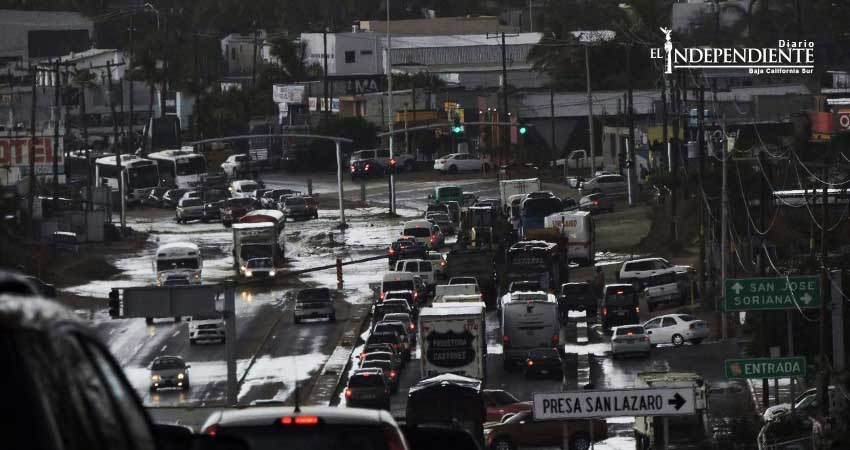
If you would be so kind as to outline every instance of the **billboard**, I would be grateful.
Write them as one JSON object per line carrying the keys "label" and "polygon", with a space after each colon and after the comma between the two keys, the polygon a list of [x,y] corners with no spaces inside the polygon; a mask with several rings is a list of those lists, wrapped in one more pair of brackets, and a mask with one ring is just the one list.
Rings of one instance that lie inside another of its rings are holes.
{"label": "billboard", "polygon": [[273,101],[276,103],[294,103],[303,104],[304,102],[305,85],[283,85],[275,84],[273,87]]}
{"label": "billboard", "polygon": [[[0,170],[0,181],[7,186],[18,182],[23,178],[28,176],[30,169],[29,164],[30,152],[31,150],[35,161],[34,169],[37,176],[48,176],[53,174],[53,147],[54,137],[50,135],[37,135],[34,141],[27,135],[8,136],[0,137]],[[64,155],[61,136],[57,153],[58,167],[58,174],[64,174]]]}

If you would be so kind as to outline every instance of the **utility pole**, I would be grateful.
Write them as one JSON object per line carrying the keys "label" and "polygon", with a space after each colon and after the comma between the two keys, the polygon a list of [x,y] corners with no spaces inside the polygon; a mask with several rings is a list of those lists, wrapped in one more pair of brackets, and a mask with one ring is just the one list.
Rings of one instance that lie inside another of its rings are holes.
{"label": "utility pole", "polygon": [[673,140],[674,144],[670,159],[671,183],[671,241],[678,241],[677,218],[678,171],[678,161],[681,154],[680,124],[681,120],[680,87],[681,83],[679,82],[680,76],[678,73],[674,80],[674,84],[671,85],[671,91],[673,95],[673,100],[671,106],[674,114],[673,129]]}
{"label": "utility pole", "polygon": [[[393,98],[392,75],[392,46],[390,24],[390,0],[386,1],[386,32],[387,40],[386,65],[386,69],[388,81],[388,111],[389,137],[389,151],[390,159],[394,159],[394,111]],[[389,178],[389,194],[390,206],[389,211],[391,215],[395,214],[395,174],[391,172]]]}
{"label": "utility pole", "polygon": [[121,158],[122,154],[118,133],[118,126],[112,88],[112,65],[111,60],[107,60],[106,66],[108,87],[108,98],[113,125],[113,135],[116,161],[118,178],[118,189],[120,205],[120,223],[122,235],[126,224],[125,206],[126,204],[124,190],[124,178],[123,167]]}
{"label": "utility pole", "polygon": [[329,118],[330,110],[330,102],[328,98],[329,92],[328,67],[327,38],[328,27],[324,27],[322,32],[323,38],[323,92],[324,114],[325,125],[329,124],[330,116]]}
{"label": "utility pole", "polygon": [[706,299],[706,283],[705,272],[706,268],[705,233],[705,208],[707,208],[704,201],[704,174],[705,153],[704,130],[704,87],[701,83],[698,89],[697,137],[699,156],[698,172],[699,174],[700,189],[699,198],[700,207],[699,249],[698,274],[699,278],[698,282],[701,303],[705,303]]}
{"label": "utility pole", "polygon": [[596,153],[595,148],[595,138],[593,112],[593,107],[591,81],[590,63],[589,44],[584,44],[585,58],[586,80],[587,103],[589,131],[589,148],[591,156],[591,176],[594,172],[596,167],[595,162]]}
{"label": "utility pole", "polygon": [[[765,170],[760,179],[760,190],[759,225],[762,231],[766,230],[766,222],[768,194],[767,193],[768,189],[766,177],[768,176]],[[759,255],[758,259],[759,267],[759,273],[761,277],[766,277],[766,254],[763,246],[759,250]],[[769,378],[762,378],[762,403],[766,409],[769,405]],[[767,312],[761,312],[761,329],[767,332],[770,330],[769,323],[769,317]],[[766,163],[764,155],[764,150],[762,149],[757,156],[762,169],[766,168]],[[769,345],[766,341],[762,349],[763,354],[768,354],[769,350]],[[763,242],[763,236],[759,238]]]}
{"label": "utility pole", "polygon": [[672,154],[668,134],[668,115],[667,94],[668,82],[666,74],[662,75],[661,103],[662,125],[662,144],[667,153],[668,161],[668,170],[670,170],[670,165],[672,158]]}
{"label": "utility pole", "polygon": [[53,199],[54,205],[58,204],[58,191],[59,187],[58,176],[58,169],[59,147],[60,139],[59,135],[60,131],[61,105],[61,84],[60,61],[57,59],[54,65],[54,102],[53,129],[54,133],[52,170],[53,174]]}
{"label": "utility pole", "polygon": [[[827,342],[827,332],[826,328],[827,318],[827,299],[831,297],[831,287],[828,269],[828,247],[827,239],[828,217],[828,187],[827,183],[829,174],[829,158],[826,159],[823,169],[822,178],[824,182],[822,190],[821,225],[821,255],[822,277],[821,286],[822,296],[820,308],[819,339],[820,361],[820,373],[818,379],[818,402],[820,406],[821,414],[825,417],[829,417],[829,405],[828,394],[829,372],[828,367],[829,361],[826,350]],[[830,152],[833,146],[830,142]]]}
{"label": "utility pole", "polygon": [[[721,145],[722,163],[721,211],[721,247],[720,251],[721,257],[721,287],[725,286],[727,270],[727,254],[728,242],[727,223],[728,219],[727,186],[727,161],[731,155],[731,149],[727,149],[726,141],[722,141]],[[721,311],[721,338],[725,341],[728,337],[726,313]],[[721,289],[721,292],[725,293],[725,289]],[[716,98],[716,89],[713,90]],[[725,127],[723,129],[725,133]]]}
{"label": "utility pole", "polygon": [[256,87],[256,79],[257,63],[258,43],[259,33],[259,29],[255,29],[254,32],[253,46],[252,63],[252,83],[251,85],[252,89]]}
{"label": "utility pole", "polygon": [[28,204],[30,233],[35,236],[34,221],[34,200],[36,188],[34,147],[36,142],[36,121],[37,99],[37,82],[38,66],[34,68],[30,65],[30,73],[32,77],[32,103],[30,129],[30,142],[28,150],[29,156],[29,187]]}
{"label": "utility pole", "polygon": [[629,140],[627,160],[627,165],[628,199],[628,205],[631,207],[635,206],[637,194],[637,163],[635,155],[635,149],[636,145],[634,127],[633,100],[633,91],[630,60],[631,46],[626,46],[626,57],[627,96],[627,120],[629,132]]}
{"label": "utility pole", "polygon": [[[501,32],[501,46],[502,68],[502,105],[504,113],[504,121],[509,122],[510,120],[508,106],[508,88],[506,62],[506,52],[505,33]],[[503,152],[500,164],[506,164],[507,162],[505,158],[508,157],[507,150],[510,145],[510,130],[508,126],[504,126],[503,143],[502,148]]]}
{"label": "utility pole", "polygon": [[166,95],[168,88],[168,53],[167,51],[168,47],[169,25],[170,22],[166,16],[163,43],[160,53],[163,55],[163,76],[161,86],[162,86],[160,96],[160,117],[166,117]]}
{"label": "utility pole", "polygon": [[[550,95],[550,118],[551,138],[552,158],[555,158],[557,147],[555,141],[555,120],[554,97],[554,92],[553,88],[550,83],[549,91]],[[565,148],[563,156],[564,160],[564,182],[566,183],[568,172],[568,163],[567,158],[568,156]]]}
{"label": "utility pole", "polygon": [[[134,65],[133,56],[134,34],[134,25],[133,16],[130,16],[129,41],[129,64],[125,73],[125,78],[127,78],[129,83],[129,113],[128,136],[128,153],[130,154],[134,153],[134,87],[133,76],[132,69]],[[197,49],[195,49],[195,56],[197,59]]]}
{"label": "utility pole", "polygon": [[406,102],[404,105],[404,123],[405,149],[405,153],[410,154],[409,136],[408,131],[408,105]]}

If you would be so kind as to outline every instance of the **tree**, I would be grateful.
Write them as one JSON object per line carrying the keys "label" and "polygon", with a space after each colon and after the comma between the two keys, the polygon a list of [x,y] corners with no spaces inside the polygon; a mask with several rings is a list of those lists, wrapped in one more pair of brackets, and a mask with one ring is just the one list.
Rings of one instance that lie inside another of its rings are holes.
{"label": "tree", "polygon": [[[139,42],[133,53],[134,59],[132,66],[128,72],[130,77],[134,80],[144,81],[149,87],[148,120],[153,119],[153,112],[156,88],[156,84],[162,81],[163,77],[163,73],[159,65],[159,42],[156,35],[149,35]],[[142,144],[143,150],[146,149],[148,135],[150,126],[145,126]]]}

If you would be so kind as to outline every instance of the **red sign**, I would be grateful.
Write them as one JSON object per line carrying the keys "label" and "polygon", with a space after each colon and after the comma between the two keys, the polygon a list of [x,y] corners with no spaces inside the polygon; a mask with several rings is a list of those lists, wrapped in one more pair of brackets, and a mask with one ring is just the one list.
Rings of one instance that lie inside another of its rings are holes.
{"label": "red sign", "polygon": [[833,116],[831,112],[818,112],[814,111],[809,113],[811,124],[811,129],[812,133],[825,134],[832,134],[835,132],[833,122]]}
{"label": "red sign", "polygon": [[[39,137],[37,136],[32,146],[30,137],[7,138],[0,138],[0,166],[29,166],[29,149],[32,148],[36,165],[48,164],[52,165],[53,161],[53,137]],[[63,163],[63,150],[60,148],[57,153],[57,160],[61,166]]]}

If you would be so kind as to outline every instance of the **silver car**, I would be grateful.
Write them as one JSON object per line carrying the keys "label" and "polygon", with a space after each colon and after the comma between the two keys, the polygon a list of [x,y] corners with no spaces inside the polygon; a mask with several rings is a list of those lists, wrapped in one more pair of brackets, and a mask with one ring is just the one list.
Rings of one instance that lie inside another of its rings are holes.
{"label": "silver car", "polygon": [[199,198],[185,198],[185,197],[180,200],[176,209],[176,219],[177,223],[185,223],[190,220],[204,219],[204,202]]}
{"label": "silver car", "polygon": [[579,189],[582,195],[585,195],[593,193],[603,193],[609,195],[622,195],[628,193],[628,185],[625,177],[617,174],[604,174],[591,179],[582,183]]}
{"label": "silver car", "polygon": [[612,328],[611,349],[613,359],[623,355],[632,354],[639,354],[645,356],[650,356],[651,348],[649,337],[646,333],[643,325],[624,325]]}
{"label": "silver car", "polygon": [[315,288],[313,289],[303,289],[296,294],[294,314],[294,322],[298,325],[303,319],[314,318],[326,318],[333,323],[336,319],[332,297],[328,288]]}
{"label": "silver car", "polygon": [[190,388],[189,374],[188,370],[191,366],[186,363],[180,356],[157,356],[150,365],[151,375],[150,391],[155,392],[160,389],[169,387],[178,388],[185,391]]}

